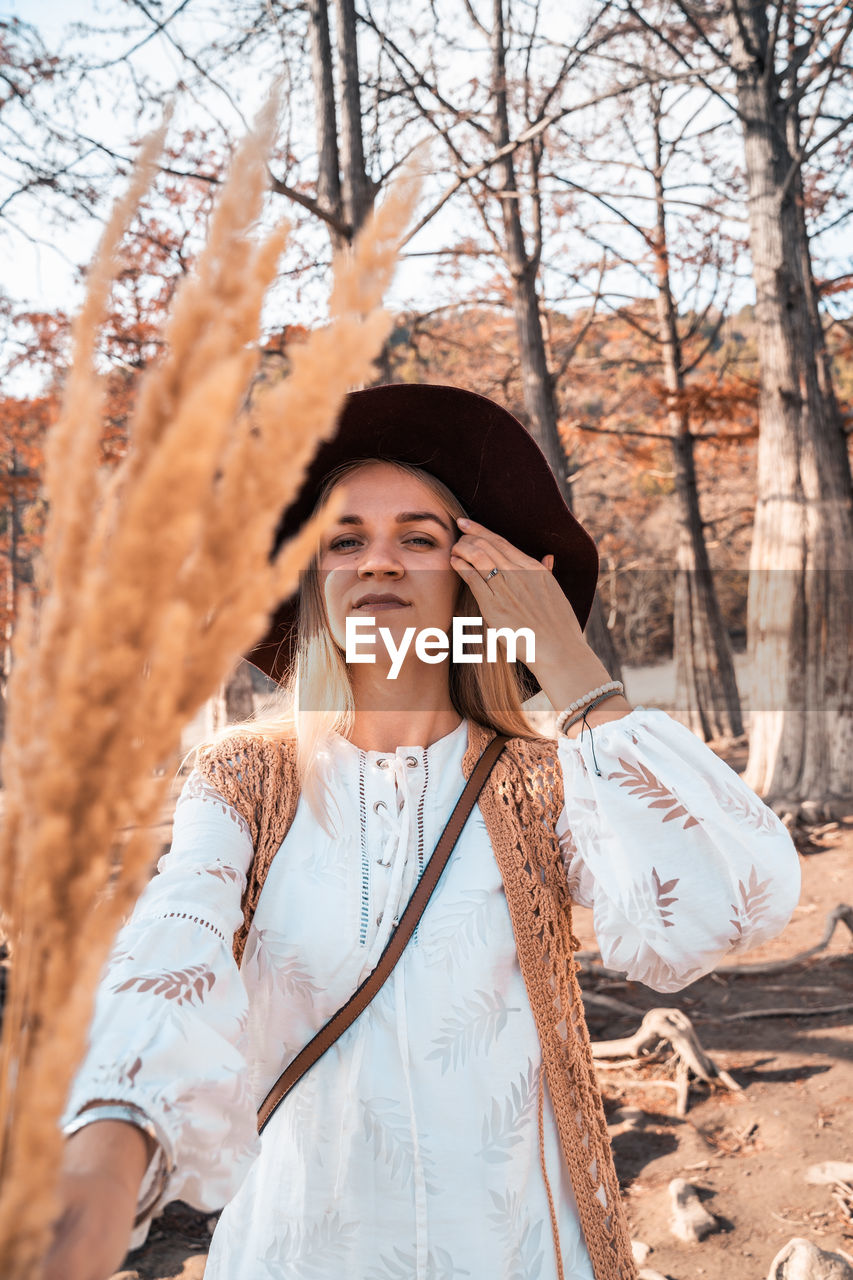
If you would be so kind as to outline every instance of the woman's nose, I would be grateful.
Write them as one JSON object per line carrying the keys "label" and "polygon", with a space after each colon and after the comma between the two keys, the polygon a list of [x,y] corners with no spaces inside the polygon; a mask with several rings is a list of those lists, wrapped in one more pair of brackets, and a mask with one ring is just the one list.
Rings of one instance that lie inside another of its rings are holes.
{"label": "woman's nose", "polygon": [[376,543],[365,549],[359,560],[358,567],[359,574],[379,571],[393,573],[398,573],[402,571],[402,566],[399,556],[392,547]]}

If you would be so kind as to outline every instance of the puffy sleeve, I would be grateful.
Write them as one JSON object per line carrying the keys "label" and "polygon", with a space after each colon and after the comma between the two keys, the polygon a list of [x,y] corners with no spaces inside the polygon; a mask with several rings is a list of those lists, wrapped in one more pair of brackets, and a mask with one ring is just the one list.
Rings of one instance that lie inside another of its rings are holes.
{"label": "puffy sleeve", "polygon": [[622,718],[599,725],[575,740],[559,733],[557,742],[564,783],[564,803],[557,829],[575,901],[591,909],[603,963],[660,992],[675,992],[713,969],[726,954],[751,948],[780,933],[790,918],[800,894],[800,866],[795,847],[783,824],[739,776],[691,731],[660,709],[637,706]]}
{"label": "puffy sleeve", "polygon": [[[242,920],[241,898],[254,848],[247,820],[193,769],[185,782],[175,809],[172,844],[116,938],[97,990],[86,1055],[74,1078],[61,1124],[69,1122],[87,1103],[100,1099],[136,1104],[154,1124],[172,1174],[152,1213],[177,1197],[202,1210],[221,1208],[235,1193],[260,1150],[247,1058],[248,998],[232,949],[234,931]],[[151,1216],[134,1231],[131,1248],[144,1242]],[[143,1203],[154,1160],[139,1195]]]}

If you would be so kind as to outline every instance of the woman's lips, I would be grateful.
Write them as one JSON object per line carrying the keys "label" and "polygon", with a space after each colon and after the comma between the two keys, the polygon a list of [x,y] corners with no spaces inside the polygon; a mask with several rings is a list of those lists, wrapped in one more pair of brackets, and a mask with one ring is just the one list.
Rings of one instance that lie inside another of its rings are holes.
{"label": "woman's lips", "polygon": [[408,607],[407,604],[396,602],[384,601],[386,602],[373,602],[358,606],[357,610],[372,612],[384,611]]}

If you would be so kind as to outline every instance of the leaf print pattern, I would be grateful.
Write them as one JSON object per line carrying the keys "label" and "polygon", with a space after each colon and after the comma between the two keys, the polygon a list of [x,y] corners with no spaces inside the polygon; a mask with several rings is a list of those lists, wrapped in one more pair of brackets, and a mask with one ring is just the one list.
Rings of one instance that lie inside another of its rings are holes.
{"label": "leaf print pattern", "polygon": [[[318,1116],[316,1110],[316,1077],[313,1082],[309,1073],[287,1097],[284,1108],[284,1121],[287,1127],[288,1141],[303,1155],[307,1152],[309,1136],[311,1146],[312,1158],[318,1166],[323,1167],[322,1146],[316,1139],[316,1132]],[[288,1053],[283,1054],[283,1058],[292,1056]]]}
{"label": "leaf print pattern", "polygon": [[173,1000],[179,1005],[193,1005],[195,1000],[202,1004],[206,994],[215,984],[215,974],[207,965],[194,965],[181,970],[164,971],[156,974],[134,976],[112,989],[117,993],[137,989],[139,993],[151,993],[169,1000]]}
{"label": "leaf print pattern", "polygon": [[107,970],[119,967],[126,961],[132,961],[134,958],[130,950],[120,945],[116,945],[115,949],[110,952],[106,966]]}
{"label": "leaf print pattern", "polygon": [[[364,1280],[411,1280],[416,1273],[417,1259],[414,1250],[406,1251],[395,1246],[392,1257],[380,1254],[380,1266],[374,1267],[367,1274]],[[468,1270],[456,1267],[449,1252],[443,1248],[437,1247],[428,1253],[426,1272],[426,1280],[452,1280],[456,1277],[467,1276],[471,1274]]]}
{"label": "leaf print pattern", "polygon": [[531,1119],[538,1094],[538,1084],[539,1072],[532,1060],[528,1059],[528,1072],[520,1075],[518,1082],[512,1085],[510,1094],[501,1105],[497,1098],[493,1098],[489,1113],[484,1117],[482,1127],[482,1145],[477,1154],[490,1164],[511,1161],[511,1149],[523,1140],[522,1130]]}
{"label": "leaf print pattern", "polygon": [[495,1212],[488,1214],[489,1219],[495,1223],[505,1243],[511,1251],[509,1261],[511,1269],[506,1280],[538,1280],[541,1274],[544,1257],[540,1244],[544,1225],[542,1220],[531,1226],[529,1214],[523,1209],[518,1192],[507,1192],[505,1196],[491,1190],[490,1195],[495,1206]]}
{"label": "leaf print pattern", "polygon": [[248,822],[238,811],[228,804],[222,795],[214,788],[208,784],[197,770],[193,769],[185,782],[180,795],[176,804],[176,810],[189,800],[197,800],[214,806],[240,828],[251,841],[251,833]]}
{"label": "leaf print pattern", "polygon": [[[399,1109],[400,1105],[396,1100],[385,1098],[362,1099],[364,1131],[365,1138],[372,1146],[376,1158],[384,1160],[392,1177],[400,1177],[403,1185],[408,1185],[413,1179],[415,1155],[410,1116]],[[435,1194],[438,1190],[430,1157],[419,1143],[419,1153],[426,1189],[431,1194]]]}
{"label": "leaf print pattern", "polygon": [[734,926],[735,932],[729,940],[729,946],[734,950],[743,950],[752,945],[750,939],[766,914],[772,898],[772,882],[771,878],[759,882],[757,869],[753,864],[746,885],[742,880],[738,882],[739,902],[730,904],[734,914],[730,922]]}
{"label": "leaf print pattern", "polygon": [[429,965],[443,965],[448,974],[452,973],[477,944],[487,945],[489,939],[488,928],[492,894],[487,890],[477,889],[462,891],[468,901],[461,902],[445,911],[441,928],[432,927],[427,938],[421,938],[425,961]]}
{"label": "leaf print pattern", "polygon": [[248,938],[243,963],[246,968],[254,959],[259,979],[271,979],[285,995],[305,999],[313,1005],[315,996],[322,991],[283,934],[273,929],[257,929],[253,926]]}
{"label": "leaf print pattern", "polygon": [[[625,918],[636,927],[642,929],[648,937],[656,920],[664,929],[673,927],[671,905],[679,899],[671,892],[679,882],[678,877],[663,881],[654,865],[648,875],[638,875],[626,889],[623,907]],[[615,948],[610,947],[611,954]]]}
{"label": "leaf print pattern", "polygon": [[653,798],[648,807],[652,809],[670,809],[663,819],[664,823],[685,815],[683,830],[693,825],[698,825],[697,819],[691,815],[672,792],[658,780],[649,768],[640,763],[632,764],[619,756],[619,762],[623,767],[624,772],[614,772],[608,775],[609,780],[622,779],[620,786],[627,787],[631,794],[644,799]]}
{"label": "leaf print pattern", "polygon": [[778,831],[778,820],[770,808],[762,802],[758,796],[743,784],[736,775],[728,785],[708,774],[706,778],[709,788],[722,811],[734,817],[737,822],[745,825],[758,832],[771,834]]}
{"label": "leaf print pattern", "polygon": [[204,873],[212,876],[220,880],[224,883],[229,882],[235,883],[242,879],[242,874],[234,867],[224,863],[217,859],[215,864],[205,868]]}
{"label": "leaf print pattern", "polygon": [[653,866],[651,874],[655,895],[655,900],[660,919],[665,928],[673,927],[672,912],[668,909],[670,905],[678,900],[677,896],[672,895],[671,891],[679,882],[680,878],[676,877],[662,883],[657,870]]}
{"label": "leaf print pattern", "polygon": [[271,1244],[263,1260],[270,1280],[327,1280],[332,1265],[342,1263],[357,1237],[358,1222],[343,1220],[339,1212],[335,1211],[321,1222],[308,1226],[285,1224],[279,1238]]}
{"label": "leaf print pattern", "polygon": [[677,965],[649,951],[645,958],[643,984],[655,991],[676,991],[687,985],[706,971],[701,965],[687,967],[682,963]]}
{"label": "leaf print pattern", "polygon": [[125,1064],[120,1067],[117,1076],[117,1084],[126,1084],[132,1087],[134,1085],[135,1079],[142,1067],[142,1058],[138,1055],[130,1065]]}
{"label": "leaf print pattern", "polygon": [[443,1034],[434,1039],[435,1048],[426,1055],[427,1060],[437,1059],[441,1061],[443,1075],[451,1065],[455,1069],[464,1064],[472,1052],[488,1049],[506,1027],[509,1012],[519,1012],[519,1008],[508,1008],[501,993],[497,991],[492,994],[478,990],[475,999],[469,998],[460,1006],[454,1006],[450,1017],[444,1019],[442,1025]]}
{"label": "leaf print pattern", "polygon": [[[212,1190],[218,1185],[223,1189],[220,1204],[231,1197],[228,1188],[235,1168],[246,1170],[258,1155],[256,1126],[249,1118],[254,1116],[254,1096],[242,1071],[222,1064],[215,1077],[186,1078],[186,1059],[189,1040],[185,1036],[180,1039],[182,1056],[176,1065],[176,1076],[182,1073],[186,1086],[177,1093],[156,1097],[155,1111],[162,1111],[166,1131],[172,1133],[182,1166],[207,1171],[207,1184]],[[204,1123],[203,1117],[211,1117],[214,1123]],[[169,1182],[169,1192],[174,1189],[175,1183]],[[169,1200],[181,1196],[169,1194]]]}

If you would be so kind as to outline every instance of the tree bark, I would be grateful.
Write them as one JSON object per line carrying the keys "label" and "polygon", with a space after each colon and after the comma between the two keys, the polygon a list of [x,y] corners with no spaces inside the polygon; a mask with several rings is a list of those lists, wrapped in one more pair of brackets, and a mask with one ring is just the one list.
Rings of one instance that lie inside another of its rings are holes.
{"label": "tree bark", "polygon": [[344,214],[352,238],[357,234],[371,210],[374,196],[373,186],[365,170],[360,91],[356,20],[354,0],[334,0],[337,60],[340,95],[340,154],[342,169],[342,187]]}
{"label": "tree bark", "polygon": [[728,0],[738,103],[744,136],[749,200],[749,230],[756,294],[756,316],[760,385],[756,512],[750,564],[748,635],[754,689],[746,781],[779,812],[809,818],[832,818],[848,810],[853,788],[853,677],[848,659],[853,630],[853,486],[844,433],[834,394],[814,292],[810,252],[803,213],[803,184],[791,141],[799,133],[793,107],[783,100],[775,69],[766,65],[770,54],[766,7],[757,1],[737,4],[740,24]]}
{"label": "tree bark", "polygon": [[659,339],[667,399],[666,417],[671,440],[677,499],[678,535],[674,605],[674,651],[676,671],[676,716],[705,740],[743,734],[740,702],[730,645],[721,615],[710,566],[699,501],[693,442],[686,398],[683,355],[676,306],[670,277],[659,97],[652,93],[651,111],[656,153],[653,175],[656,213],[655,244],[656,301]]}
{"label": "tree bark", "polygon": [[[9,497],[6,509],[7,535],[8,543],[7,551],[5,597],[6,618],[4,624],[2,664],[0,662],[0,746],[5,739],[7,699],[7,691],[12,669],[12,647],[14,631],[14,621],[17,615],[19,590],[18,549],[19,520],[18,495],[15,480],[18,475],[18,454],[14,445],[11,451]],[[4,784],[0,773],[0,787]]]}
{"label": "tree bark", "polygon": [[[312,79],[315,109],[315,126],[318,154],[317,200],[320,205],[335,216],[340,222],[344,220],[340,175],[340,165],[337,130],[337,114],[327,0],[308,0],[308,7]],[[343,238],[330,228],[330,234],[334,250],[341,248],[344,242]]]}
{"label": "tree bark", "polygon": [[[573,505],[565,450],[559,435],[553,376],[549,370],[537,285],[540,255],[539,244],[528,254],[519,206],[519,195],[512,152],[508,153],[496,167],[501,189],[500,203],[504,236],[503,257],[510,275],[515,326],[519,352],[525,405],[530,431],[549,463],[568,506]],[[492,93],[494,105],[492,140],[497,151],[510,142],[506,76],[505,35],[503,0],[493,0],[492,53]],[[587,641],[615,680],[621,678],[621,664],[602,613],[600,598],[596,595],[585,632]]]}
{"label": "tree bark", "polygon": [[253,714],[254,708],[253,686],[250,667],[247,662],[241,661],[229,677],[220,687],[217,693],[211,701],[212,729],[215,731],[225,726],[246,720]]}

